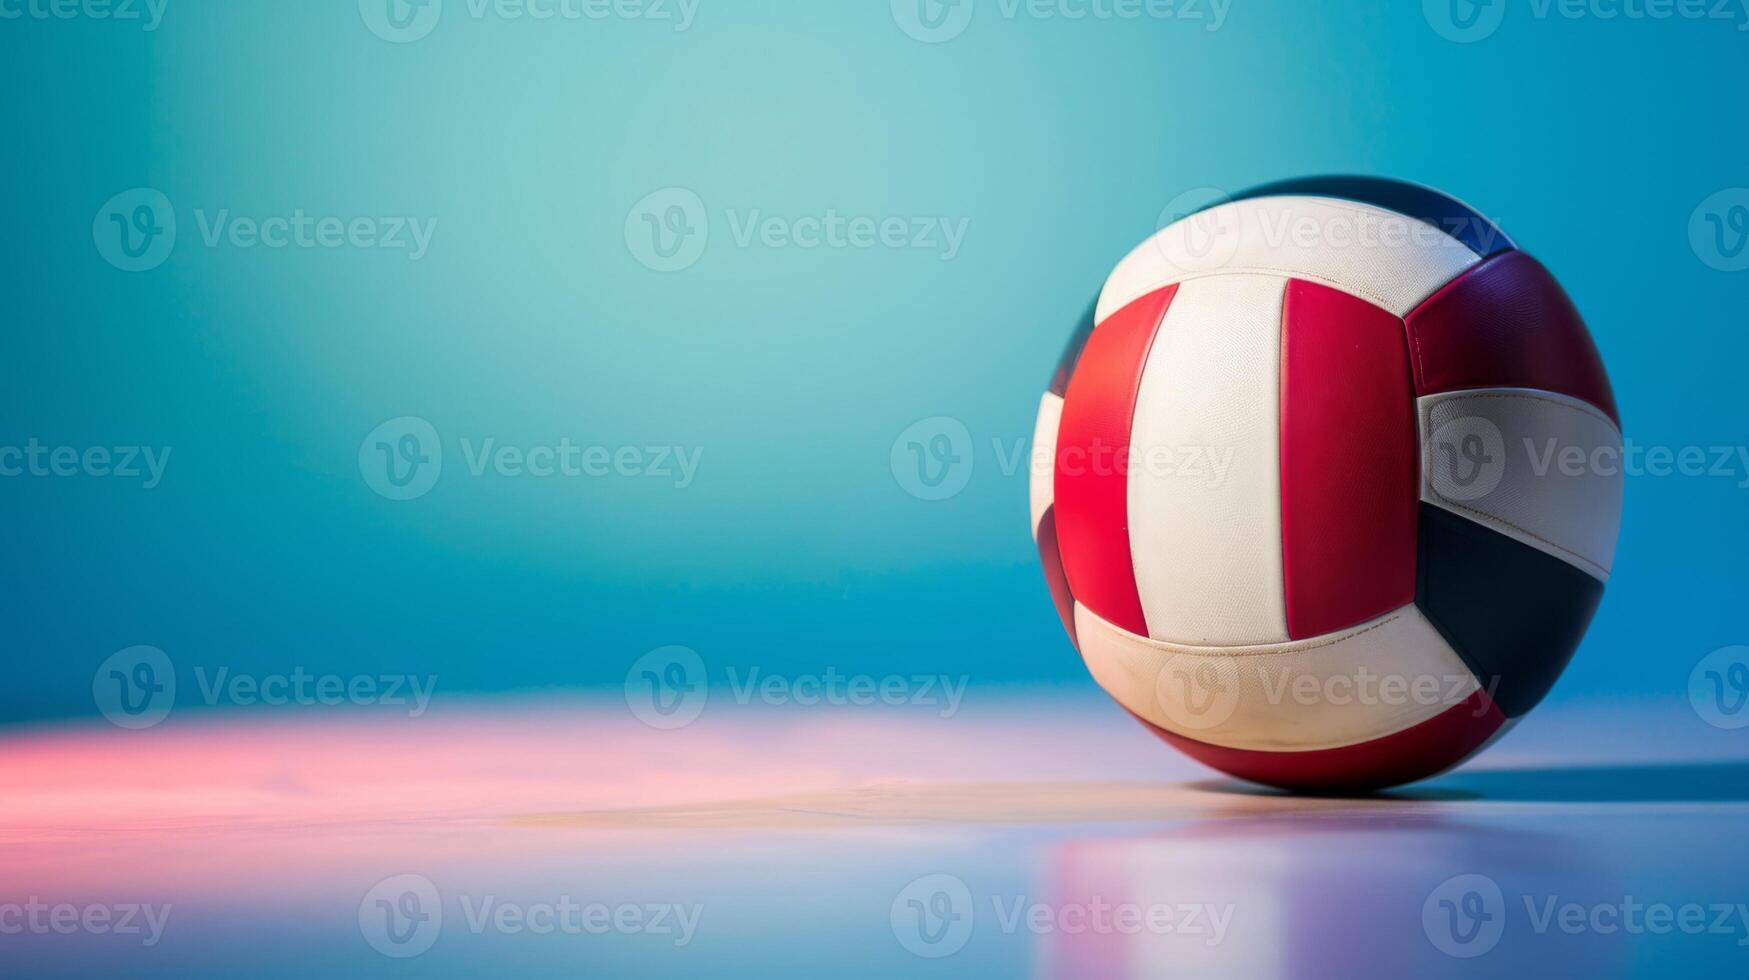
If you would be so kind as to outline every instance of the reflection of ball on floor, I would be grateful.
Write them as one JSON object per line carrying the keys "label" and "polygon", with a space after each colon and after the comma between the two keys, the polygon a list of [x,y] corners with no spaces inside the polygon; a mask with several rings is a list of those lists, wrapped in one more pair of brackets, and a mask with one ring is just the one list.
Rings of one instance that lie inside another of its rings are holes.
{"label": "reflection of ball on floor", "polygon": [[1610,571],[1621,506],[1621,434],[1608,378],[1583,322],[1551,274],[1482,216],[1434,190],[1370,178],[1313,178],[1266,187],[1175,222],[1126,257],[1108,279],[1094,312],[1074,338],[1041,405],[1035,441],[1052,465],[1034,470],[1033,528],[1059,612],[1095,679],[1124,707],[1189,755],[1239,777],[1292,788],[1367,788],[1417,780],[1462,761],[1535,705],[1551,687],[1585,631]]}

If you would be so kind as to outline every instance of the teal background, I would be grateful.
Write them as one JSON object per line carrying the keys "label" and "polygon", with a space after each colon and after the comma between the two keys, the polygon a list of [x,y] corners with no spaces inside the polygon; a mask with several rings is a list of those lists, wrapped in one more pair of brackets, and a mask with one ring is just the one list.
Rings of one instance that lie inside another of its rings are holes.
{"label": "teal background", "polygon": [[[92,715],[92,671],[115,650],[150,643],[188,669],[438,674],[442,693],[616,686],[644,650],[682,643],[715,665],[758,665],[768,672],[949,673],[983,684],[1091,685],[1050,610],[1026,528],[1026,470],[1005,473],[991,445],[1023,441],[1060,346],[1105,274],[1181,192],[1332,171],[1391,175],[1442,187],[1497,219],[1561,278],[1588,319],[1613,374],[1628,435],[1644,445],[1736,445],[1743,440],[1746,274],[1715,271],[1690,248],[1688,222],[1703,198],[1749,182],[1743,22],[1536,17],[1529,2],[1510,3],[1495,35],[1468,45],[1443,38],[1417,4],[1233,3],[1218,31],[1205,20],[1006,19],[997,0],[980,0],[963,35],[937,45],[907,37],[885,3],[701,3],[695,23],[478,19],[453,0],[427,38],[395,45],[370,32],[352,0],[264,3],[171,0],[156,31],[113,20],[0,19],[0,132],[6,133],[0,444],[172,446],[162,486],[89,478],[0,478],[5,663],[0,722]],[[1743,641],[1745,494],[1737,477],[1631,479],[1616,574],[1590,637],[1553,698],[1686,698],[1688,671],[1710,650]],[[702,448],[699,478],[684,490],[651,480],[468,477],[460,438]],[[969,222],[961,253],[736,247],[725,211],[781,215],[941,216]],[[207,247],[194,215],[411,216],[438,222],[430,252]],[[445,472],[430,494],[405,503],[380,497],[360,476],[359,444],[381,421],[426,418],[444,438]],[[692,189],[710,209],[711,240],[696,266],[663,275],[628,249],[625,221],[643,196],[669,186]],[[159,268],[131,274],[107,264],[94,243],[93,217],[115,193],[155,187],[177,208],[178,244]],[[969,485],[944,502],[908,495],[888,462],[900,432],[933,415],[962,420],[978,453]]]}

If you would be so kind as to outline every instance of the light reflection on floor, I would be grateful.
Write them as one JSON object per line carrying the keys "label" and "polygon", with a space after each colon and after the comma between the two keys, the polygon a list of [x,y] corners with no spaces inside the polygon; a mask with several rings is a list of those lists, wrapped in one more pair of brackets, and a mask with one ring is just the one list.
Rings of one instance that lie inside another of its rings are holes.
{"label": "light reflection on floor", "polygon": [[[84,725],[7,732],[0,747],[0,973],[50,976],[419,975],[1245,977],[1586,975],[1742,975],[1749,971],[1749,771],[1742,740],[1683,713],[1609,705],[1546,709],[1468,769],[1388,798],[1307,800],[1242,787],[1177,758],[1099,698],[1017,694],[946,719],[894,709],[713,709],[683,731],[648,730],[610,699],[482,704],[416,719],[309,714],[181,716],[144,733]],[[170,905],[157,943],[84,924],[15,928],[31,901],[80,909]]]}

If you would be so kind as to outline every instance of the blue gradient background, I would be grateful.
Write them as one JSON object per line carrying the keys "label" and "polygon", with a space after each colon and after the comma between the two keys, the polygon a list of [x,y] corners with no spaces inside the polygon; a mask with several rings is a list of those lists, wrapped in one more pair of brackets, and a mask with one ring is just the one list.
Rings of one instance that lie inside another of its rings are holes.
{"label": "blue gradient background", "polygon": [[[1516,1],[1494,37],[1458,45],[1432,29],[1419,4],[1233,3],[1219,31],[1203,20],[1008,19],[984,0],[962,37],[932,46],[903,34],[885,3],[703,3],[690,31],[651,21],[474,20],[457,0],[423,41],[391,45],[367,30],[353,0],[269,4],[171,0],[159,30],[97,20],[0,20],[0,131],[5,131],[5,357],[0,359],[0,444],[173,446],[163,485],[96,479],[1,478],[6,671],[0,722],[93,714],[92,671],[118,648],[151,643],[178,663],[244,672],[437,673],[441,692],[618,686],[637,655],[668,643],[771,672],[953,673],[980,684],[1090,684],[1052,614],[1026,530],[1025,468],[1005,473],[991,446],[1023,440],[1060,346],[1105,274],[1180,192],[1322,172],[1379,173],[1437,185],[1493,216],[1560,276],[1588,320],[1611,368],[1629,436],[1648,446],[1743,442],[1746,274],[1714,271],[1688,245],[1689,215],[1709,194],[1749,183],[1744,95],[1749,35],[1718,21],[1538,18]],[[1589,639],[1553,697],[1684,698],[1689,670],[1708,650],[1743,641],[1745,492],[1730,479],[1631,479],[1616,575]],[[470,478],[456,444],[460,439],[702,447],[699,478],[683,491],[657,480]],[[942,217],[970,222],[961,253],[736,248],[724,211]],[[264,216],[417,216],[439,222],[430,253],[205,247],[193,212]],[[660,275],[635,261],[622,228],[634,203],[671,185],[695,190],[711,208],[711,244],[692,269]],[[94,248],[92,218],[113,194],[145,185],[175,202],[181,235],[169,262],[147,273],[117,271]],[[425,417],[444,436],[445,476],[419,501],[384,500],[360,478],[359,443],[382,420]],[[931,415],[962,419],[979,453],[966,491],[939,503],[907,495],[889,467],[889,449],[908,424]]]}

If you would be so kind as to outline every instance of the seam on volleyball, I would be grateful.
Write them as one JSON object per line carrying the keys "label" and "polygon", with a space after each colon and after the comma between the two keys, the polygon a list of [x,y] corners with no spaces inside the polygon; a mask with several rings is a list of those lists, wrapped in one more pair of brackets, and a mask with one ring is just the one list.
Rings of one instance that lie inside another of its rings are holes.
{"label": "seam on volleyball", "polygon": [[1171,655],[1194,655],[1241,657],[1297,655],[1337,644],[1387,626],[1403,616],[1415,604],[1411,603],[1391,612],[1359,629],[1350,632],[1266,645],[1200,646],[1182,644],[1133,633],[1109,621],[1090,608],[1077,601],[1077,607],[1113,631],[1124,634],[1145,645]]}
{"label": "seam on volleyball", "polygon": [[1166,287],[1196,280],[1227,275],[1262,275],[1316,282],[1357,297],[1396,315],[1388,300],[1371,292],[1333,278],[1304,270],[1285,269],[1272,266],[1248,265],[1224,267],[1218,269],[1194,271],[1182,276],[1167,278],[1145,288],[1136,295],[1137,300]]}
{"label": "seam on volleyball", "polygon": [[[1441,706],[1430,714],[1393,716],[1389,721],[1369,728],[1364,736],[1350,740],[1321,740],[1314,742],[1286,744],[1265,742],[1261,740],[1245,745],[1223,745],[1206,737],[1207,733],[1173,732],[1179,736],[1219,747],[1243,751],[1275,752],[1285,754],[1327,751],[1354,747],[1392,737],[1434,720],[1452,711],[1464,709],[1467,702],[1479,692],[1485,695],[1486,691],[1479,685],[1459,702]],[[1414,705],[1404,711],[1410,711],[1424,706]]]}
{"label": "seam on volleyball", "polygon": [[1284,753],[1324,751],[1361,745],[1398,734],[1464,707],[1469,700],[1480,693],[1491,704],[1488,692],[1471,670],[1460,662],[1467,685],[1463,699],[1449,703],[1409,703],[1396,708],[1391,714],[1377,718],[1357,734],[1293,742],[1267,737],[1243,737],[1222,731],[1220,726],[1204,729],[1190,729],[1173,723],[1169,712],[1149,710],[1157,717],[1150,717],[1124,701],[1117,692],[1100,685],[1119,705],[1149,723],[1181,737],[1213,746],[1241,751],[1280,752]]}
{"label": "seam on volleyball", "polygon": [[1276,363],[1276,385],[1277,399],[1275,448],[1277,455],[1277,472],[1276,476],[1278,531],[1276,543],[1278,549],[1282,600],[1283,629],[1289,640],[1293,639],[1293,603],[1290,588],[1290,571],[1287,560],[1288,517],[1287,512],[1289,494],[1287,484],[1288,477],[1284,451],[1287,437],[1286,420],[1288,409],[1288,384],[1289,330],[1288,306],[1294,280],[1290,278],[1283,288],[1278,317],[1278,345]]}
{"label": "seam on volleyball", "polygon": [[1609,426],[1618,439],[1623,438],[1618,424],[1598,407],[1589,401],[1569,394],[1542,389],[1505,385],[1496,385],[1445,390],[1417,395],[1417,401],[1428,399],[1441,401],[1452,400],[1479,400],[1514,399],[1549,403],[1585,413]]}
{"label": "seam on volleyball", "polygon": [[1434,505],[1472,517],[1478,523],[1506,528],[1542,544],[1555,553],[1551,556],[1565,560],[1579,570],[1607,584],[1611,573],[1594,560],[1571,550],[1513,522],[1468,507],[1439,495],[1434,490]]}
{"label": "seam on volleyball", "polygon": [[[1213,746],[1239,751],[1269,752],[1287,754],[1299,752],[1317,752],[1349,748],[1388,738],[1429,722],[1450,711],[1464,709],[1464,702],[1441,705],[1432,714],[1419,714],[1422,705],[1412,705],[1404,709],[1404,714],[1396,715],[1364,730],[1365,734],[1352,739],[1310,741],[1289,743],[1265,739],[1245,739],[1230,743],[1215,741],[1209,737],[1209,732],[1190,732],[1173,730],[1174,734]],[[1478,686],[1465,697],[1466,701],[1482,688]]]}
{"label": "seam on volleyball", "polygon": [[[1126,437],[1126,447],[1133,454],[1136,423],[1136,410],[1153,350],[1166,326],[1166,322],[1178,298],[1176,288],[1180,283],[1172,283],[1143,293],[1138,300],[1170,287],[1176,291],[1166,302],[1149,336],[1146,348],[1142,353],[1130,405],[1130,423]],[[1147,608],[1142,599],[1140,577],[1136,562],[1136,544],[1133,525],[1130,515],[1130,475],[1126,475],[1124,489],[1124,531],[1129,553],[1132,588],[1136,595],[1136,607],[1140,614],[1144,631],[1149,630]]]}
{"label": "seam on volleyball", "polygon": [[[1412,378],[1413,390],[1418,397],[1425,389],[1425,362],[1418,332],[1411,323],[1414,313],[1446,287],[1441,286],[1406,314],[1400,316],[1413,353]],[[1462,278],[1462,272],[1457,278]]]}

